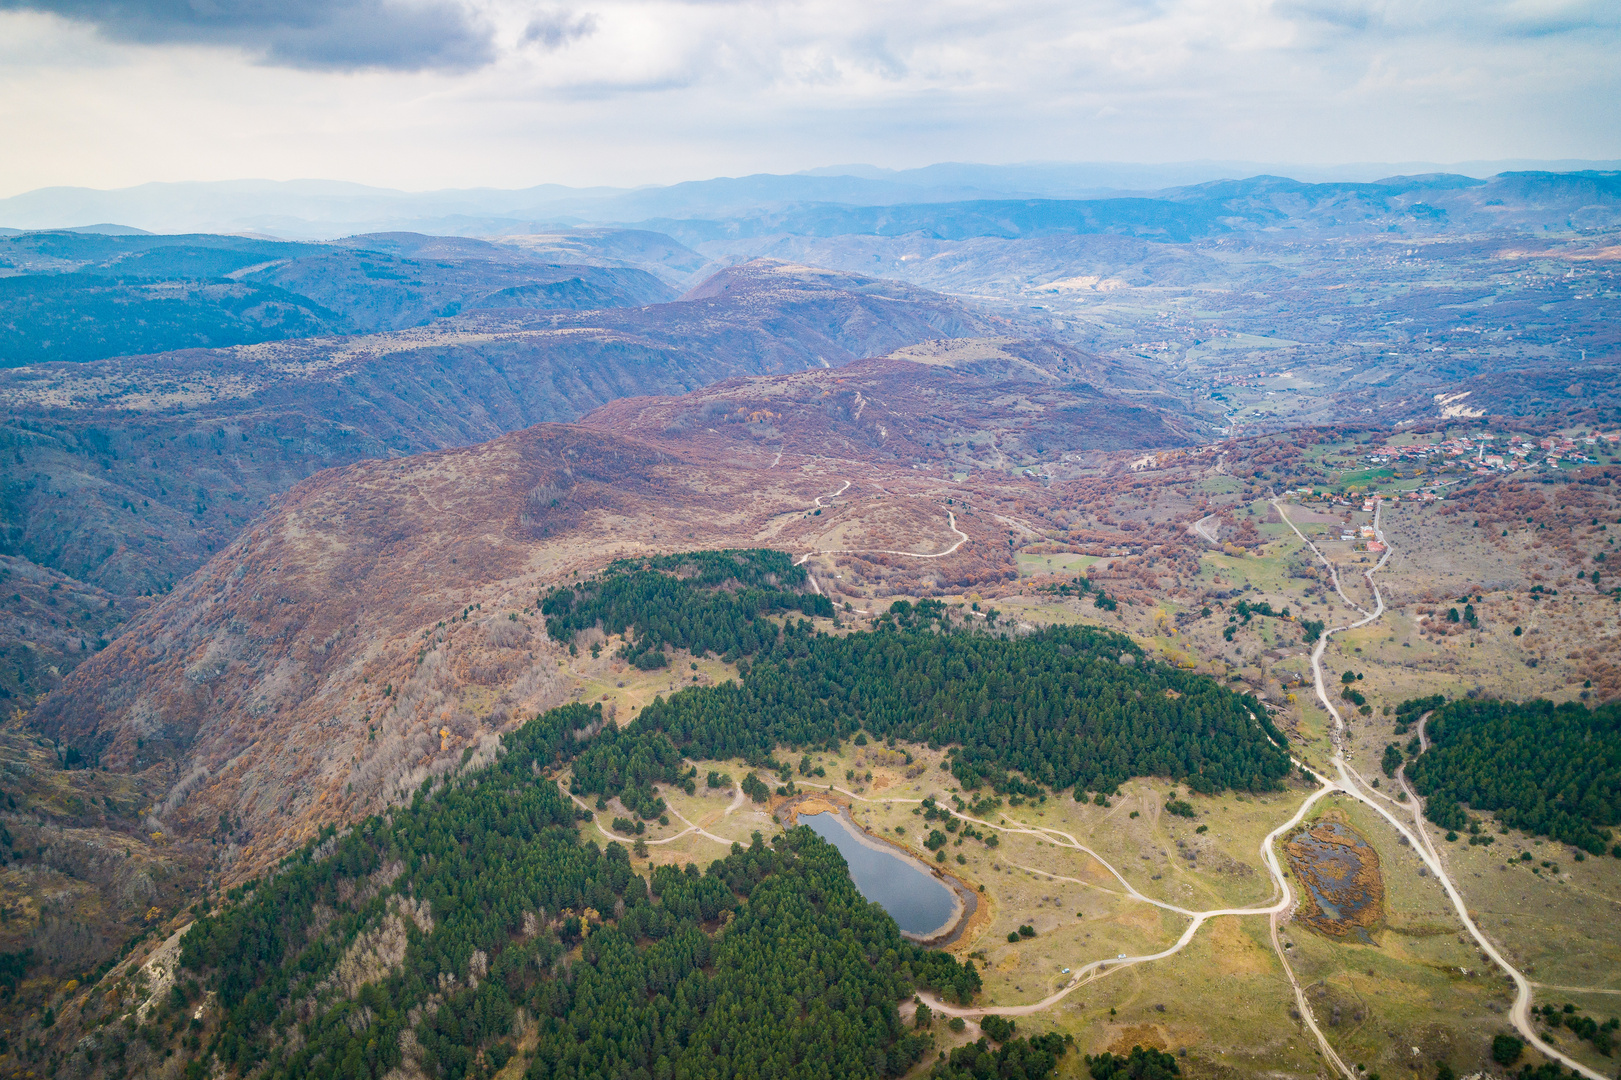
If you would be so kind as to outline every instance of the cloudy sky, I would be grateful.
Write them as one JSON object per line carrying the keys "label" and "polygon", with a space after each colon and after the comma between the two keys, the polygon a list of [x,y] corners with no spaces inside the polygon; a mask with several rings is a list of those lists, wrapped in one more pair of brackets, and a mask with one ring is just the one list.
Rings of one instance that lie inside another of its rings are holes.
{"label": "cloudy sky", "polygon": [[858,162],[901,168],[935,162],[1246,160],[1307,163],[1621,157],[1621,4],[1614,0],[940,0],[558,0],[0,0],[0,196],[57,183],[111,188],[154,180],[321,177],[407,188],[654,183]]}

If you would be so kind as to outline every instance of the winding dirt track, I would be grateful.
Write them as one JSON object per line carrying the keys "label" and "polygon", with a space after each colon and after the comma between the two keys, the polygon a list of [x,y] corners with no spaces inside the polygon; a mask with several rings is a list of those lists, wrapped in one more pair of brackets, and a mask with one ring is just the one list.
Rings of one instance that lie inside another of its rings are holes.
{"label": "winding dirt track", "polygon": [[948,528],[959,538],[955,544],[943,551],[936,553],[924,553],[887,549],[818,549],[805,553],[794,565],[801,565],[812,557],[820,555],[839,554],[883,554],[922,559],[937,559],[951,555],[969,541],[970,537],[957,528],[953,511],[947,511]]}
{"label": "winding dirt track", "polygon": [[[818,549],[805,553],[794,565],[800,565],[815,555],[834,554],[885,554],[924,559],[933,559],[942,558],[954,553],[971,538],[956,527],[954,512],[947,510],[948,527],[959,539],[949,549],[936,553],[922,553],[885,549]],[[814,497],[814,505],[819,508],[824,508],[823,499],[839,498],[853,483],[846,479],[838,491],[827,495]]]}
{"label": "winding dirt track", "polygon": [[[649,846],[669,844],[692,832],[710,840],[730,846],[734,841],[709,832],[691,821],[671,807],[667,807],[668,812],[687,826],[679,832],[663,839],[649,840],[632,835],[620,835],[603,826],[597,813],[583,800],[569,791],[570,796],[581,808],[593,813],[593,822],[601,834],[608,839],[630,845],[641,839]],[[723,818],[736,810],[745,801],[741,787],[735,789],[732,801],[723,812]]]}
{"label": "winding dirt track", "polygon": [[[1366,625],[1384,614],[1384,600],[1373,575],[1383,567],[1393,553],[1381,527],[1382,503],[1375,506],[1374,536],[1385,545],[1385,554],[1374,567],[1363,573],[1376,599],[1375,610],[1357,622],[1323,632],[1311,656],[1316,694],[1333,719],[1332,735],[1335,751],[1332,761],[1340,779],[1333,786],[1369,806],[1407,839],[1442,885],[1457,914],[1480,950],[1508,975],[1516,986],[1516,998],[1509,1016],[1525,1041],[1549,1058],[1592,1080],[1609,1079],[1556,1049],[1540,1038],[1529,1020],[1533,984],[1509,962],[1474,922],[1462,897],[1423,823],[1421,801],[1408,783],[1403,769],[1401,780],[1408,803],[1400,804],[1375,791],[1344,759],[1344,721],[1327,692],[1321,660],[1331,634]],[[1332,565],[1292,522],[1276,498],[1271,505],[1297,535],[1333,571]],[[1385,804],[1405,811],[1410,823],[1386,808]],[[1337,592],[1339,585],[1337,573],[1333,574]],[[1421,729],[1421,744],[1427,746]]]}
{"label": "winding dirt track", "polygon": [[[1335,778],[1327,777],[1297,760],[1296,765],[1321,785],[1300,804],[1293,816],[1266,836],[1259,851],[1273,882],[1273,902],[1259,907],[1190,910],[1141,894],[1115,867],[1067,831],[1017,822],[1001,826],[940,806],[960,820],[997,831],[1037,836],[1051,843],[1083,853],[1106,869],[1121,886],[1119,893],[1088,882],[1029,867],[1017,868],[1124,896],[1187,917],[1190,923],[1175,943],[1156,953],[1091,961],[1076,969],[1063,987],[1038,1002],[1015,1006],[965,1008],[948,1004],[930,992],[919,994],[935,1011],[971,1019],[991,1014],[1011,1016],[1028,1015],[1049,1009],[1081,987],[1122,968],[1167,958],[1184,949],[1205,922],[1216,917],[1268,916],[1274,948],[1291,983],[1301,1017],[1316,1038],[1322,1054],[1347,1080],[1359,1080],[1359,1075],[1333,1049],[1318,1024],[1278,937],[1279,917],[1291,909],[1295,898],[1273,847],[1278,838],[1298,825],[1318,800],[1335,793],[1352,797],[1370,807],[1406,838],[1444,888],[1459,917],[1481,950],[1514,981],[1517,993],[1510,1017],[1523,1038],[1541,1053],[1592,1080],[1609,1079],[1552,1047],[1536,1035],[1529,1013],[1533,984],[1507,961],[1475,923],[1422,822],[1420,799],[1408,784],[1403,770],[1399,775],[1408,801],[1403,805],[1372,788],[1344,759],[1344,721],[1328,693],[1321,661],[1331,635],[1371,623],[1384,616],[1384,600],[1374,576],[1393,554],[1381,528],[1382,505],[1375,508],[1374,536],[1386,546],[1383,557],[1363,574],[1376,600],[1372,613],[1353,602],[1341,588],[1336,567],[1293,523],[1276,498],[1271,503],[1282,519],[1328,568],[1339,597],[1364,618],[1346,625],[1324,630],[1311,655],[1316,694],[1331,717]],[[839,792],[853,800],[871,803],[921,803],[921,799],[867,798],[835,785],[800,782],[799,786]],[[664,845],[692,832],[729,847],[734,841],[707,831],[671,810],[688,827],[671,837],[646,843]],[[939,558],[954,551],[970,538],[956,529],[954,516],[947,512],[951,527],[961,539],[950,550],[934,555],[888,552],[922,558]],[[617,836],[597,822],[598,831],[609,838],[632,844],[636,838]],[[743,802],[740,788],[722,816],[731,815]],[[1404,813],[1405,821],[1385,805]],[[1427,746],[1420,720],[1421,744]]]}
{"label": "winding dirt track", "polygon": [[[954,511],[947,511],[948,527],[959,538],[955,544],[943,551],[931,554],[885,549],[818,549],[806,552],[793,565],[803,565],[815,556],[834,554],[881,554],[923,559],[936,559],[945,557],[954,553],[970,540],[969,536],[956,527]],[[838,491],[828,495],[814,497],[815,507],[823,507],[823,498],[836,498],[851,486],[851,481],[846,480]],[[806,573],[813,592],[825,596],[813,573]],[[860,609],[860,614],[873,614],[869,609]]]}

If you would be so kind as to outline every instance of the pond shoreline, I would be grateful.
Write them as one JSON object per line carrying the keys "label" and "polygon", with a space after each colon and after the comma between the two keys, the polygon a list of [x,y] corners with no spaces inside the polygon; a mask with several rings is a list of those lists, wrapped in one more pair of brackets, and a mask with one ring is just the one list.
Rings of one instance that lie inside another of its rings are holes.
{"label": "pond shoreline", "polygon": [[924,936],[901,931],[902,936],[917,944],[932,947],[946,947],[956,943],[967,930],[979,907],[979,892],[956,876],[923,860],[905,847],[872,832],[853,819],[848,801],[831,791],[811,790],[796,794],[774,808],[774,817],[787,828],[796,825],[805,803],[822,804],[806,811],[805,816],[832,811],[847,825],[859,842],[866,846],[895,856],[924,871],[949,889],[953,896],[954,906],[951,918],[938,929]]}
{"label": "pond shoreline", "polygon": [[1337,938],[1352,934],[1371,945],[1370,932],[1384,922],[1384,883],[1378,853],[1340,810],[1330,810],[1301,827],[1285,839],[1284,849],[1292,870],[1303,886],[1297,920],[1325,935]]}

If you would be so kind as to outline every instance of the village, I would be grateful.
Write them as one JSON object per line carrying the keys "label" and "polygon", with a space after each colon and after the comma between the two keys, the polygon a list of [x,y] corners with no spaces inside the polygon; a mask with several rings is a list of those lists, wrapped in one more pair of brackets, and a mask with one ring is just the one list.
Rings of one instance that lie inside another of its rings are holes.
{"label": "village", "polygon": [[1550,436],[1533,439],[1527,436],[1483,434],[1461,436],[1435,443],[1389,444],[1369,451],[1363,459],[1371,466],[1391,465],[1400,462],[1434,463],[1438,459],[1458,460],[1473,457],[1472,473],[1514,472],[1537,466],[1556,468],[1563,462],[1577,465],[1597,463],[1596,453],[1601,445],[1612,449],[1621,443],[1621,432],[1600,433],[1587,432],[1565,436]]}

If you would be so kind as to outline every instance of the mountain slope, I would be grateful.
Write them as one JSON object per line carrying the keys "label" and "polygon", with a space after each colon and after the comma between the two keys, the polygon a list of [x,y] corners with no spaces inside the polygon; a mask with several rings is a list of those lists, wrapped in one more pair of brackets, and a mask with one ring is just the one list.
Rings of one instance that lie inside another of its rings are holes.
{"label": "mountain slope", "polygon": [[767,452],[904,462],[909,466],[1000,471],[1049,462],[1068,453],[1187,445],[1191,440],[1175,417],[1104,392],[1083,379],[1105,380],[1112,373],[1092,357],[1046,343],[1007,339],[959,339],[909,347],[887,357],[766,378],[729,380],[676,399],[620,399],[588,414],[581,422],[633,435],[677,452],[713,454],[720,461],[751,444]]}
{"label": "mountain slope", "polygon": [[5,508],[1,549],[121,594],[166,589],[226,543],[274,495],[321,468],[483,441],[538,422],[570,420],[618,396],[679,393],[730,377],[840,364],[928,339],[985,333],[992,324],[956,301],[907,286],[763,262],[728,270],[717,292],[669,304],[583,313],[477,312],[409,331],[348,338],[324,338],[71,365],[42,365],[0,374],[0,395],[9,415],[0,439],[0,492]]}
{"label": "mountain slope", "polygon": [[328,470],[305,480],[81,667],[36,709],[30,720],[96,764],[131,772],[170,762],[179,778],[153,819],[187,835],[214,835],[222,812],[240,822],[233,874],[252,869],[321,825],[382,806],[519,720],[564,700],[579,676],[558,666],[574,662],[541,628],[537,608],[543,590],[625,555],[709,548],[766,546],[794,552],[854,547],[925,555],[894,571],[922,593],[981,588],[1016,577],[1008,531],[1065,496],[1019,467],[1029,459],[1050,470],[1071,456],[1182,438],[1161,416],[1045,367],[1086,358],[1050,355],[1039,343],[978,341],[792,374],[733,380],[677,398],[633,398],[598,409],[579,424],[541,424],[479,445]]}
{"label": "mountain slope", "polygon": [[443,766],[489,733],[562,699],[556,654],[531,611],[540,584],[599,564],[610,553],[684,546],[729,546],[811,501],[816,481],[797,474],[699,468],[634,441],[576,426],[544,425],[471,448],[356,465],[314,476],[154,608],[137,626],[87,662],[35,711],[33,721],[89,758],[116,770],[140,771],[163,759],[177,761],[181,778],[157,812],[182,830],[213,832],[222,809],[241,818],[239,858],[257,863],[324,822],[372,808],[414,786],[422,769]]}
{"label": "mountain slope", "polygon": [[276,341],[324,334],[403,329],[467,309],[512,308],[574,310],[640,306],[674,299],[675,291],[654,275],[635,267],[549,263],[525,248],[467,239],[398,234],[351,237],[337,244],[299,244],[226,236],[94,236],[71,233],[32,233],[0,239],[0,368],[55,361],[81,362],[115,356]]}

